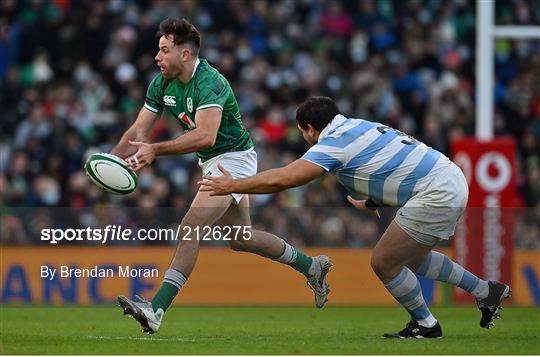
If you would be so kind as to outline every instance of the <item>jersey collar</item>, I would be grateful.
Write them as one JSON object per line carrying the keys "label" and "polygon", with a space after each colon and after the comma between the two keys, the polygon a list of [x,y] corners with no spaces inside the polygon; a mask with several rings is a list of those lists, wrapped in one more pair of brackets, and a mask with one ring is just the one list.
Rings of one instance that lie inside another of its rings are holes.
{"label": "jersey collar", "polygon": [[325,128],[320,132],[318,139],[318,143],[326,136],[331,129],[335,127],[340,125],[348,119],[340,113],[333,118],[331,122],[329,122]]}
{"label": "jersey collar", "polygon": [[194,76],[199,64],[200,64],[200,60],[198,57],[195,63],[194,67],[191,77],[192,79],[193,77]]}

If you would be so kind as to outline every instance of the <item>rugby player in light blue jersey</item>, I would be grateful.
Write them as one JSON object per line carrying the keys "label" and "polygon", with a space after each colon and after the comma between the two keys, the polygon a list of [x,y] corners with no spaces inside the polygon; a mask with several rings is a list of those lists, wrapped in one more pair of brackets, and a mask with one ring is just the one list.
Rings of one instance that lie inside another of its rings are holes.
{"label": "rugby player in light blue jersey", "polygon": [[426,305],[416,274],[460,287],[474,296],[482,313],[480,325],[488,329],[494,325],[493,319],[498,318],[502,300],[510,295],[510,287],[500,282],[483,280],[466,270],[443,254],[432,250],[440,241],[449,239],[454,233],[456,225],[466,206],[468,198],[468,188],[466,180],[460,169],[444,155],[409,136],[382,124],[361,119],[350,119],[340,114],[337,104],[328,97],[311,97],[297,109],[296,120],[305,140],[312,146],[301,158],[284,167],[265,171],[249,178],[234,180],[226,170],[220,166],[223,176],[203,176],[201,191],[206,191],[213,195],[224,195],[232,193],[271,193],[302,185],[328,172],[333,173],[352,195],[367,197],[365,201],[348,196],[348,201],[358,208],[375,210],[380,205],[401,207],[393,220],[373,250],[371,262],[372,268],[389,292],[411,314],[411,319],[404,329],[396,333],[385,333],[384,337],[397,338],[442,338],[442,329]]}

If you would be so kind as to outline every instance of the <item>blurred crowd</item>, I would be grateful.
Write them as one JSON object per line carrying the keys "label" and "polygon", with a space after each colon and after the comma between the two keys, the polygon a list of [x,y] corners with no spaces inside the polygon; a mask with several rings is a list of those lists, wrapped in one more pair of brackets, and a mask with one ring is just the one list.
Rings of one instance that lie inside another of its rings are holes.
{"label": "blurred crowd", "polygon": [[[307,148],[294,122],[295,107],[310,95],[325,95],[335,98],[344,114],[382,122],[410,134],[449,156],[451,139],[474,134],[474,103],[475,1],[410,0],[402,1],[378,0],[278,0],[138,1],[120,0],[98,1],[26,1],[4,0],[0,2],[0,208],[5,212],[14,207],[105,207],[109,204],[149,209],[159,207],[187,208],[195,192],[200,173],[195,154],[163,157],[140,172],[138,189],[126,197],[110,196],[91,183],[81,168],[87,156],[95,151],[109,152],[132,122],[143,104],[147,85],[158,72],[155,62],[158,22],[168,17],[183,17],[193,22],[203,34],[201,54],[229,80],[238,99],[244,123],[253,137],[259,157],[259,171],[286,164],[300,156]],[[516,236],[519,246],[540,249],[540,41],[498,39],[495,43],[495,134],[515,136],[518,147],[518,190],[525,213],[516,215]],[[254,225],[276,233],[300,245],[373,246],[384,227],[369,217],[353,216],[345,200],[346,194],[329,175],[317,182],[279,194],[252,196]],[[496,1],[496,24],[540,25],[540,3],[523,0]],[[182,134],[179,124],[165,115],[156,125],[151,137],[155,142]],[[25,221],[3,217],[0,240],[11,243],[24,242],[23,235],[12,233],[25,227]]]}

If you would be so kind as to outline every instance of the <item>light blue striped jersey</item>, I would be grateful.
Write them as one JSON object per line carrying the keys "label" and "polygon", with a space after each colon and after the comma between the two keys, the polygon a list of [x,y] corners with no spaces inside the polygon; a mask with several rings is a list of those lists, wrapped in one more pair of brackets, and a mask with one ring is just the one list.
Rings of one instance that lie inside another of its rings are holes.
{"label": "light blue striped jersey", "polygon": [[369,197],[381,204],[392,206],[402,206],[413,196],[424,189],[432,178],[442,169],[452,164],[446,156],[405,134],[382,124],[361,119],[351,119],[338,114],[321,132],[317,143],[306,152],[302,158],[320,166],[329,172],[336,174],[338,179],[354,197],[358,194]]}

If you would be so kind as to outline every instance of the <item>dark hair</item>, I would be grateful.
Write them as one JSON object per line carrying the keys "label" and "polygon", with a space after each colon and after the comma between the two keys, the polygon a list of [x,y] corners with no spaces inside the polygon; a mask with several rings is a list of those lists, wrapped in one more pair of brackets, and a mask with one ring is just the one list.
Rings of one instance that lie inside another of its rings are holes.
{"label": "dark hair", "polygon": [[191,23],[184,19],[177,19],[169,18],[162,21],[159,26],[159,31],[157,35],[160,37],[165,36],[167,37],[171,35],[173,36],[172,42],[176,45],[188,45],[192,47],[194,55],[198,56],[199,51],[201,43],[201,36],[198,30]]}
{"label": "dark hair", "polygon": [[335,101],[328,97],[319,96],[315,96],[309,98],[299,106],[296,112],[296,119],[300,127],[306,129],[309,123],[315,130],[322,131],[334,117],[340,113],[338,106]]}

